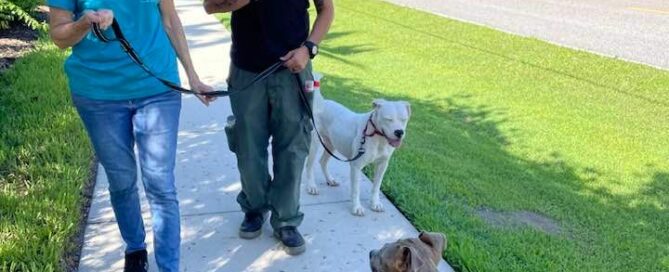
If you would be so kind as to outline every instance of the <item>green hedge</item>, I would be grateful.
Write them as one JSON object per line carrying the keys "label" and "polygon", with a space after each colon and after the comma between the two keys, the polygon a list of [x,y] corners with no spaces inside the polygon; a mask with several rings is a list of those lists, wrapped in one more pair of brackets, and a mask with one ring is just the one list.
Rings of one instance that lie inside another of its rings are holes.
{"label": "green hedge", "polygon": [[22,9],[30,13],[34,11],[37,6],[42,4],[45,2],[42,0],[20,0],[16,1],[8,1],[18,6]]}
{"label": "green hedge", "polygon": [[34,18],[36,7],[44,2],[41,0],[22,0],[14,1],[0,0],[0,29],[8,29],[13,22],[19,22],[33,29],[42,29],[46,26]]}

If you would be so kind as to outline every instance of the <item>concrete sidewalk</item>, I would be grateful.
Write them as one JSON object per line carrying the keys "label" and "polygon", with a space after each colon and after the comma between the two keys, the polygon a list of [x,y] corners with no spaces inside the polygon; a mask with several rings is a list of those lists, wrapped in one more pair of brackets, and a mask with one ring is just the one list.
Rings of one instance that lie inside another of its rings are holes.
{"label": "concrete sidewalk", "polygon": [[[235,157],[228,149],[224,131],[225,117],[231,114],[228,98],[219,99],[209,108],[204,107],[194,96],[184,96],[179,135],[176,176],[182,216],[182,271],[369,271],[368,252],[396,239],[416,236],[417,232],[401,213],[384,197],[383,201],[387,211],[383,213],[375,213],[368,209],[366,217],[355,217],[350,212],[348,181],[336,188],[327,188],[320,172],[315,173],[322,193],[318,196],[307,195],[303,185],[302,210],[306,215],[301,230],[307,241],[307,252],[301,256],[290,257],[281,250],[277,241],[271,237],[272,230],[267,223],[262,236],[257,239],[249,241],[238,238],[238,227],[243,217],[235,198],[241,187]],[[177,7],[186,31],[194,61],[202,79],[218,88],[225,87],[229,60],[230,35],[214,17],[205,14],[200,0],[178,0]],[[123,266],[123,243],[117,228],[109,201],[108,186],[104,172],[101,166],[89,216],[80,266],[80,271],[121,271]],[[148,204],[141,191],[149,252],[152,253],[152,237]],[[331,163],[332,172],[338,180],[347,181],[347,165]],[[368,199],[371,189],[371,182],[363,182],[362,195]],[[440,271],[452,271],[443,261]],[[156,267],[151,254],[151,266],[154,272]]]}

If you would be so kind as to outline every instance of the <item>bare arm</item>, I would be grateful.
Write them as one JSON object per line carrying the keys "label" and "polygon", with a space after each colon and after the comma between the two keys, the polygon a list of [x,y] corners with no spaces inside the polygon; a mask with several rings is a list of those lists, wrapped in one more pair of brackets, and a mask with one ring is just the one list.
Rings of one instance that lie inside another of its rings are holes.
{"label": "bare arm", "polygon": [[317,11],[317,15],[315,20],[314,25],[308,40],[314,43],[319,44],[328,32],[334,18],[334,7],[333,0],[314,0],[314,4]]}
{"label": "bare arm", "polygon": [[91,24],[95,23],[99,23],[102,29],[106,29],[111,23],[113,19],[113,13],[109,10],[100,10],[99,12],[89,11],[85,11],[83,16],[76,21],[72,20],[74,16],[72,12],[66,10],[55,8],[51,8],[50,11],[49,21],[50,35],[55,44],[62,49],[68,48],[78,43],[86,36],[89,31]]}
{"label": "bare arm", "polygon": [[[313,28],[308,38],[308,40],[316,44],[319,44],[327,33],[334,18],[334,7],[333,0],[314,0],[315,8],[316,6],[317,14]],[[280,59],[285,62],[284,65],[291,71],[295,73],[302,71],[306,66],[309,60],[309,53],[306,46],[303,45],[289,52]]]}
{"label": "bare arm", "polygon": [[[202,83],[197,73],[194,68],[182,24],[176,11],[173,0],[162,0],[160,3],[160,7],[163,24],[167,33],[171,43],[176,52],[179,59],[183,66],[188,78],[190,86],[196,91],[201,92],[205,92],[212,91],[212,88]],[[211,101],[213,101],[213,97],[207,98],[198,96],[202,102],[206,105]]]}
{"label": "bare arm", "polygon": [[209,14],[216,13],[224,13],[234,11],[239,9],[245,6],[250,3],[250,0],[204,0],[204,7],[205,11]]}
{"label": "bare arm", "polygon": [[187,74],[189,81],[192,79],[199,79],[194,69],[182,24],[175,9],[173,0],[164,0],[159,3],[164,27],[167,33],[172,45],[176,52]]}

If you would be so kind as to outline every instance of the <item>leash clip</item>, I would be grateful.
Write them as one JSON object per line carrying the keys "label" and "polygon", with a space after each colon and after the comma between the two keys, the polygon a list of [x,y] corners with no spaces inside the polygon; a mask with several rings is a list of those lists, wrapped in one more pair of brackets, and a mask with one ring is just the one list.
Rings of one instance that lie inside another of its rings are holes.
{"label": "leash clip", "polygon": [[315,92],[314,91],[315,85],[315,81],[311,80],[306,80],[304,84],[304,92],[309,93]]}

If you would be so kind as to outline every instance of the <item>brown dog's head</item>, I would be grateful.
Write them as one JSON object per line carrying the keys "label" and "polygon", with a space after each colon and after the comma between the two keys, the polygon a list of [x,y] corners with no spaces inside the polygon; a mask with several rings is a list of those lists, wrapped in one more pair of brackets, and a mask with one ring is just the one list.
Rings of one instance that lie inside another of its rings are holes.
{"label": "brown dog's head", "polygon": [[406,239],[402,239],[385,245],[379,250],[370,251],[370,264],[373,272],[428,272],[437,271],[437,267],[447,243],[445,235],[438,233],[421,232],[418,238]]}

